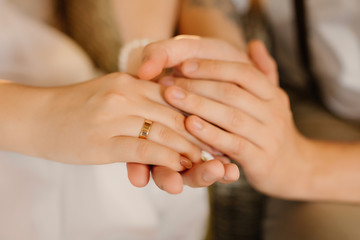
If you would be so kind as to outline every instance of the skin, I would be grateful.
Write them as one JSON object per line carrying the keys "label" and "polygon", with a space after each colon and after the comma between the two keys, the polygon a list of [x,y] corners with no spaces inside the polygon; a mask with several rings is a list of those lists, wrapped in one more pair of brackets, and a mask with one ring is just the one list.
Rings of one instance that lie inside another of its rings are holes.
{"label": "skin", "polygon": [[[250,62],[237,61],[236,54],[231,55],[223,54],[229,50],[216,41],[212,41],[210,47],[208,39],[196,39],[181,41],[176,39],[151,46],[144,50],[147,58],[140,69],[139,74],[149,78],[158,71],[156,66],[168,67],[176,65],[183,77],[166,77],[159,82],[168,87],[164,93],[166,101],[175,107],[190,114],[186,121],[186,129],[200,140],[212,146],[238,162],[244,170],[247,177],[253,186],[266,194],[288,199],[360,202],[360,185],[355,183],[360,182],[359,168],[360,142],[339,142],[319,141],[308,139],[301,135],[295,127],[290,108],[289,99],[285,92],[278,86],[278,80],[276,64],[266,50],[265,46],[260,42],[253,42],[248,46]],[[185,57],[181,58],[175,53],[179,51],[184,52]],[[202,49],[211,49],[205,57],[207,52]]]}
{"label": "skin", "polygon": [[[0,87],[0,132],[2,137],[0,141],[0,149],[43,158],[64,163],[77,164],[104,164],[116,162],[134,162],[166,166],[177,171],[183,171],[186,167],[190,168],[192,164],[200,161],[200,146],[205,146],[187,133],[184,127],[184,116],[167,105],[161,95],[163,88],[159,85],[151,82],[137,80],[126,74],[114,73],[79,84],[62,87],[47,88],[31,87],[2,81]],[[154,123],[148,140],[138,139],[139,127],[143,125],[144,119],[152,119]]]}
{"label": "skin", "polygon": [[[173,39],[161,41],[147,45],[144,49],[143,54],[143,62],[139,70],[138,74],[140,78],[148,80],[152,79],[161,74],[164,68],[174,67],[187,59],[191,59],[195,57],[208,58],[215,58],[221,54],[224,60],[237,61],[245,62],[249,61],[246,53],[238,50],[235,46],[230,45],[221,40],[205,38],[200,40],[200,37],[188,36],[179,36]],[[217,181],[224,183],[229,183],[238,179],[240,174],[236,165],[230,163],[227,157],[223,156],[217,156],[216,160],[200,164],[194,164],[192,169],[182,173],[176,172],[167,168],[155,166],[151,169],[148,166],[136,165],[131,164],[130,169],[128,163],[128,175],[131,183],[138,187],[142,187],[146,185],[148,181],[149,172],[151,171],[155,182],[160,188],[170,193],[176,194],[181,192],[184,184],[194,187],[203,187],[208,186]],[[161,177],[155,177],[158,172],[161,172]],[[212,48],[212,46],[219,46],[219,48]]]}
{"label": "skin", "polygon": [[[225,40],[234,46],[227,53],[231,55],[231,51],[238,50],[242,51],[241,57],[237,56],[242,60],[248,59],[244,51],[245,47],[243,35],[234,11],[232,7],[231,1],[226,0],[222,1],[212,0],[180,0],[178,8],[178,30],[180,33],[193,34],[204,36],[208,36]],[[235,165],[231,164],[228,158],[223,156],[216,156],[216,160],[208,163],[199,164],[195,164],[192,169],[187,171],[182,174],[168,171],[168,169],[155,166],[151,167],[138,164],[128,164],[128,175],[132,184],[138,187],[142,187],[146,185],[149,179],[150,168],[151,169],[153,178],[159,187],[170,193],[180,193],[184,184],[195,187],[203,187],[208,186],[217,181],[229,183],[238,179],[239,175],[239,171]],[[138,24],[139,18],[135,19],[133,24],[128,24],[126,14],[118,15],[119,26],[126,22],[126,26],[122,28],[122,33],[127,29],[122,36],[125,42],[135,39],[146,37],[152,40],[162,39],[154,35],[160,35],[164,39],[170,37],[170,23],[175,23],[174,19],[169,17],[169,12],[173,12],[175,1],[167,1],[166,14],[156,14],[156,18],[151,17],[149,21]],[[128,72],[137,75],[139,54],[140,51],[136,50],[130,55]],[[150,77],[146,76],[146,70],[139,71],[140,78],[145,79],[157,78],[165,70],[161,67],[157,67],[155,75],[153,73]],[[136,31],[143,28],[144,24],[149,24],[152,26],[163,26],[155,28],[151,27],[151,34],[146,31]],[[142,8],[136,7],[135,11],[142,11],[141,9],[157,8],[159,11],[159,5],[155,4],[146,8]],[[188,55],[182,49],[176,53],[184,59],[187,59]],[[117,4],[125,4],[135,6],[137,1],[133,3],[128,3],[125,1],[118,1]],[[150,24],[160,18],[164,19],[168,16],[166,19],[171,19],[154,24]],[[167,53],[163,52],[157,57],[166,57]],[[209,49],[205,49],[204,56],[207,56]],[[155,65],[149,65],[151,71]],[[168,180],[165,176],[171,176]]]}
{"label": "skin", "polygon": [[[116,162],[127,162],[130,181],[136,186],[145,186],[149,179],[151,168],[154,179],[162,189],[171,193],[178,193],[182,191],[183,183],[194,187],[207,186],[219,180],[223,182],[232,182],[239,177],[239,170],[224,156],[218,156],[216,160],[204,163],[200,163],[200,149],[204,149],[214,154],[217,152],[196,139],[187,132],[184,125],[185,117],[178,111],[168,105],[163,98],[164,87],[157,84],[138,80],[129,75],[116,73],[108,75],[75,85],[60,87],[44,88],[21,85],[4,80],[0,80],[0,149],[38,157],[69,164],[104,164]],[[118,14],[121,10],[139,5],[132,1],[113,1],[115,14],[122,17],[116,18],[124,42],[128,42],[135,38],[146,37],[154,40],[167,38],[172,34],[173,20],[167,22],[163,20],[164,15],[159,14],[159,19],[152,19],[157,23],[166,24],[157,31],[151,31],[151,35],[139,30],[139,22],[134,20],[134,27],[124,26],[123,14]],[[154,121],[148,140],[139,139],[138,135],[144,119],[150,119]],[[177,1],[165,1],[173,9],[169,12],[171,20],[177,14],[171,14],[177,11]],[[161,0],[150,6],[155,8],[160,4]],[[140,12],[147,8],[135,8]]]}

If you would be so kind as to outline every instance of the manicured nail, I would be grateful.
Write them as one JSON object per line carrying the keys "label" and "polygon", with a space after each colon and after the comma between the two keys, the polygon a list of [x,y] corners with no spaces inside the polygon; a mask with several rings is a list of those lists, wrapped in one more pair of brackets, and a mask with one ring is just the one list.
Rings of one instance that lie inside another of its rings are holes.
{"label": "manicured nail", "polygon": [[191,73],[195,72],[198,68],[198,66],[199,66],[197,61],[192,60],[192,61],[185,62],[183,66],[183,71],[186,73]]}
{"label": "manicured nail", "polygon": [[198,119],[196,118],[192,120],[192,124],[193,126],[196,130],[200,130],[203,129],[203,123]]}
{"label": "manicured nail", "polygon": [[214,160],[214,158],[209,152],[202,150],[201,153],[201,160],[205,162],[212,160]]}
{"label": "manicured nail", "polygon": [[170,76],[166,76],[164,77],[161,79],[160,79],[159,83],[164,86],[166,86],[166,87],[174,85],[174,78]]}
{"label": "manicured nail", "polygon": [[180,164],[187,169],[193,168],[192,167],[192,162],[190,160],[183,157],[181,157],[180,160]]}
{"label": "manicured nail", "polygon": [[172,94],[174,98],[179,99],[183,99],[185,98],[185,94],[184,90],[178,87],[177,87],[173,89]]}
{"label": "manicured nail", "polygon": [[214,177],[214,176],[207,172],[205,172],[202,177],[204,181],[209,183],[212,182],[216,181],[218,179]]}

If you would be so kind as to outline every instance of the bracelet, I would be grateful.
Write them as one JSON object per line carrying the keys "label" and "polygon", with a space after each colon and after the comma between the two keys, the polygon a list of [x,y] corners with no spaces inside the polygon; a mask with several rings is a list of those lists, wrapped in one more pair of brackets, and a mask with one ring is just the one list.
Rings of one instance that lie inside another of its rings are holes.
{"label": "bracelet", "polygon": [[118,58],[118,68],[120,72],[126,72],[127,70],[128,61],[130,53],[135,49],[142,47],[144,47],[150,43],[151,42],[147,39],[146,38],[142,39],[136,39],[123,45],[121,49],[120,50]]}

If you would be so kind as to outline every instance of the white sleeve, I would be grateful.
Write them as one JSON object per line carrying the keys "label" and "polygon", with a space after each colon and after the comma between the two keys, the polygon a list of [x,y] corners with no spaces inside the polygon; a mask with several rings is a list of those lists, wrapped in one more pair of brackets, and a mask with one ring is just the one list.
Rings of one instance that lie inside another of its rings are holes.
{"label": "white sleeve", "polygon": [[356,120],[360,120],[360,29],[358,25],[360,21],[360,1],[356,0],[349,0],[345,1],[339,0],[333,0],[331,4],[326,0],[318,0],[316,1],[309,1],[310,19],[310,44],[312,52],[314,72],[318,78],[325,102],[333,112],[343,117]]}

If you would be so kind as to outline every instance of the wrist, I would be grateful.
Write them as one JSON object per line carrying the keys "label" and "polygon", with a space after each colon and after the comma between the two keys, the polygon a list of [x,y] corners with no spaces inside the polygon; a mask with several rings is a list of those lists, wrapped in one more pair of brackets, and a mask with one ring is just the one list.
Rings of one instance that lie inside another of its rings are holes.
{"label": "wrist", "polygon": [[0,148],[7,151],[11,151],[33,156],[41,156],[41,151],[39,141],[38,131],[42,128],[43,123],[41,119],[42,112],[47,108],[54,91],[50,88],[42,88],[26,86],[13,83],[0,84],[0,96],[2,104],[0,104],[0,135],[2,136],[0,140]]}
{"label": "wrist", "polygon": [[308,166],[309,172],[307,184],[307,190],[305,195],[307,200],[316,200],[318,201],[331,199],[335,196],[331,196],[332,193],[329,190],[334,187],[331,182],[333,177],[331,176],[334,172],[333,165],[330,159],[326,156],[327,142],[322,141],[318,140],[308,139],[307,142],[307,147],[305,152],[305,164]]}

